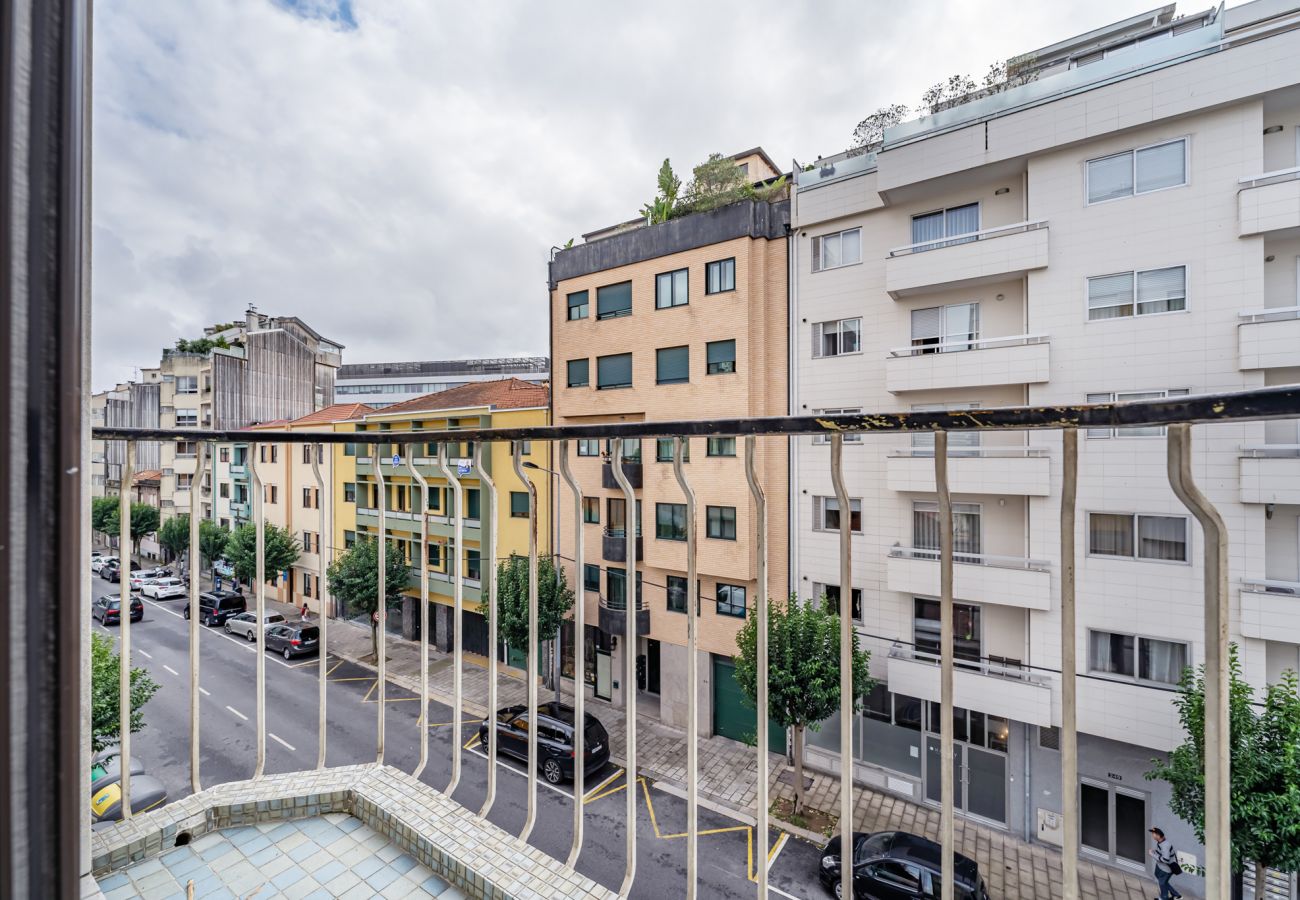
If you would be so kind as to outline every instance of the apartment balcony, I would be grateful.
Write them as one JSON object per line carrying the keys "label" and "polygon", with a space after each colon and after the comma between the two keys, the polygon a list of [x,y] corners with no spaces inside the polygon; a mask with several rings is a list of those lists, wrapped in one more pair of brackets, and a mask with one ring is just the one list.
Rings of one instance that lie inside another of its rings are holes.
{"label": "apartment balcony", "polygon": [[1050,376],[1050,343],[1047,335],[1033,334],[980,339],[931,345],[902,347],[891,350],[885,361],[886,389],[895,393],[910,391],[1046,383]]}
{"label": "apartment balcony", "polygon": [[1240,238],[1300,228],[1300,166],[1241,179],[1238,195],[1238,231]]}
{"label": "apartment balcony", "polygon": [[[1019,446],[1005,447],[950,447],[948,465],[949,488],[953,493],[1017,496],[1048,496],[1050,492],[1050,463],[1046,448]],[[935,493],[934,453],[932,449],[911,448],[894,452],[886,460],[886,484],[890,490],[902,492]]]}
{"label": "apartment balcony", "polygon": [[251,510],[249,502],[231,501],[229,505],[232,516],[241,519],[249,519],[251,515]]}
{"label": "apartment balcony", "polygon": [[[1077,681],[1077,727],[1080,732],[1127,744],[1167,752],[1182,743],[1185,737],[1174,702],[1177,696],[1173,685],[1161,690],[1159,686],[1120,680],[1109,680],[1104,677],[1079,677]],[[1086,664],[1080,659],[1080,670]]]}
{"label": "apartment balcony", "polygon": [[[430,594],[448,598],[455,598],[455,576],[451,573],[426,570],[429,586]],[[476,568],[468,571],[462,582],[462,597],[464,601],[476,603],[482,601],[482,590],[481,571]],[[419,569],[413,566],[408,568],[408,578],[407,585],[414,593],[420,590]]]}
{"label": "apartment balcony", "polygon": [[[960,600],[1046,611],[1051,608],[1051,586],[1050,563],[1042,560],[981,554],[957,553],[954,557],[954,597]],[[887,590],[914,595],[940,596],[939,550],[896,547],[890,549],[886,564]]]}
{"label": "apartment balcony", "polygon": [[899,299],[1014,278],[1047,267],[1049,256],[1049,223],[1040,220],[1023,222],[981,230],[963,235],[913,244],[890,251],[885,264],[886,289],[894,299]]}
{"label": "apartment balcony", "polygon": [[[417,536],[421,533],[421,522],[419,514],[414,512],[387,510],[385,514],[385,526],[388,530],[405,532]],[[450,517],[430,514],[428,532],[430,536],[455,538],[455,521]],[[355,512],[356,523],[359,527],[368,528],[377,533],[379,526],[379,512],[378,508],[358,507]],[[465,518],[462,522],[462,536],[465,541],[480,541],[482,536],[482,520]]]}
{"label": "apartment balcony", "polygon": [[[598,627],[602,632],[620,637],[626,635],[627,619],[627,606],[625,600],[611,600],[605,593],[599,596],[598,613]],[[638,601],[634,611],[636,635],[647,635],[650,630],[650,611],[643,596]]]}
{"label": "apartment balcony", "polygon": [[1240,590],[1241,632],[1246,637],[1300,644],[1300,583],[1263,579],[1243,579]]}
{"label": "apartment balcony", "polygon": [[1239,490],[1241,502],[1253,504],[1300,504],[1300,444],[1264,444],[1243,446],[1239,464]]}
{"label": "apartment balcony", "polygon": [[[633,489],[638,489],[642,487],[643,476],[642,463],[624,460],[622,464],[622,470],[626,478]],[[602,487],[608,489],[621,490],[621,486],[614,475],[612,462],[607,461],[602,464]]]}
{"label": "apartment balcony", "polygon": [[[602,558],[607,561],[625,563],[627,546],[626,531],[622,529],[604,528],[602,536]],[[644,561],[643,542],[642,534],[638,533],[635,538],[635,547],[636,558],[639,564]]]}
{"label": "apartment balcony", "polygon": [[[380,464],[385,477],[409,475],[406,455],[399,455],[399,460],[395,465],[391,453],[380,457]],[[415,468],[423,475],[427,477],[439,478],[443,477],[436,457],[424,455],[417,455],[414,460]],[[467,477],[478,478],[472,467],[472,459],[452,457],[448,461],[448,467],[456,476],[462,478]],[[356,475],[374,477],[374,456],[360,456],[355,458]],[[485,453],[483,461],[484,469],[491,474],[490,455]]]}
{"label": "apartment balcony", "polygon": [[[955,660],[953,694],[953,701],[956,706],[1046,727],[1059,723],[1059,717],[1053,714],[1053,692],[1047,679],[1024,668],[987,659],[973,660]],[[896,643],[891,649],[887,662],[887,680],[891,692],[936,702],[941,700],[939,656]]]}
{"label": "apartment balcony", "polygon": [[1239,353],[1239,370],[1252,370],[1300,366],[1300,306],[1256,310],[1239,313],[1238,337]]}

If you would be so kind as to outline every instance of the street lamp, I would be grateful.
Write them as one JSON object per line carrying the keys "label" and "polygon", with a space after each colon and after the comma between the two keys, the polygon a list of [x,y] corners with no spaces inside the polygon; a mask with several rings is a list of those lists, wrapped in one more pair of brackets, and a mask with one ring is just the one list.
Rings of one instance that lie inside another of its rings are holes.
{"label": "street lamp", "polygon": [[[556,650],[553,655],[553,682],[556,693],[556,703],[563,703],[562,691],[560,653],[562,625],[556,634],[555,644]],[[558,517],[554,517],[553,525],[552,548],[554,559],[553,567],[555,572],[557,590],[562,586],[562,575],[559,563],[558,530]],[[558,478],[560,473],[531,461],[523,461],[522,467],[547,473]],[[575,635],[575,640],[582,640],[583,636]],[[585,598],[579,598],[579,603]],[[575,683],[575,690],[579,689]],[[580,572],[577,577],[582,577]]]}

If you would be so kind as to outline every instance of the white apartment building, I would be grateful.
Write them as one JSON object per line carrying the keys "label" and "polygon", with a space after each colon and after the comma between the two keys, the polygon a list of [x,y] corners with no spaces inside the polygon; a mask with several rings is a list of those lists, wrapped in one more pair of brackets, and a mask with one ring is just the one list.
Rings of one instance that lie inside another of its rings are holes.
{"label": "white apartment building", "polygon": [[[1245,389],[1300,382],[1300,11],[1294,0],[1261,0],[1181,17],[1166,6],[1028,54],[1038,79],[887,130],[882,146],[821,161],[798,174],[792,212],[791,407],[798,413],[1066,404]],[[1168,485],[1163,435],[1156,428],[1092,431],[1080,439],[1077,566],[1081,836],[1086,856],[1121,867],[1145,868],[1149,826],[1161,825],[1180,849],[1203,856],[1191,830],[1168,810],[1166,785],[1143,779],[1152,759],[1183,741],[1170,690],[1184,665],[1203,663],[1202,536]],[[950,467],[955,513],[957,805],[961,811],[1028,839],[1060,843],[1059,574],[1060,435],[1054,432],[953,435]],[[937,644],[939,579],[932,443],[926,436],[867,435],[846,443],[845,481],[853,501],[853,607],[879,686],[854,724],[860,781],[927,803],[939,797]],[[1300,621],[1300,439],[1294,422],[1201,425],[1194,429],[1196,479],[1230,525],[1231,632],[1250,682],[1260,687],[1298,664]],[[801,597],[839,593],[838,519],[826,445],[801,438],[792,458],[792,583]],[[809,763],[837,767],[840,723],[834,719],[810,738]]]}
{"label": "white apartment building", "polygon": [[540,384],[549,380],[550,366],[549,357],[509,357],[398,362],[352,363],[343,365],[338,373],[335,385],[335,403],[363,403],[374,408],[380,408],[409,400],[419,396],[451,389],[473,382],[490,381],[511,377]]}

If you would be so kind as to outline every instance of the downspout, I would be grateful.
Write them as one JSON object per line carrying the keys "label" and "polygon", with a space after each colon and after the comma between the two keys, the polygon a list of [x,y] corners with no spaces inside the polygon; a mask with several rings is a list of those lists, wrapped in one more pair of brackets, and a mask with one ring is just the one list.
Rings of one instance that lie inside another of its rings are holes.
{"label": "downspout", "polygon": [[[799,331],[797,325],[798,295],[796,278],[798,269],[797,222],[797,182],[798,164],[792,161],[792,179],[790,191],[790,219],[786,236],[787,270],[787,415],[797,414],[798,383],[797,354],[796,350]],[[798,471],[797,464],[798,440],[794,437],[787,437],[787,592],[797,594],[798,586],[800,536],[798,530]],[[792,730],[787,728],[787,764],[793,765]]]}

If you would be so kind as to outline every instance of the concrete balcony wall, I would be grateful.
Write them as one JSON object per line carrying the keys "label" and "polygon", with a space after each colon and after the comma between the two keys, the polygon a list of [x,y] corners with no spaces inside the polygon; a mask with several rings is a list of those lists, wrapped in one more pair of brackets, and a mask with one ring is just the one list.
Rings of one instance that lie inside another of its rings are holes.
{"label": "concrete balcony wall", "polygon": [[1300,171],[1293,171],[1289,177],[1279,176],[1279,180],[1269,183],[1242,187],[1238,193],[1238,233],[1241,238],[1289,229],[1300,228]]}
{"label": "concrete balcony wall", "polygon": [[[1246,584],[1240,589],[1241,631],[1244,636],[1258,639],[1300,644],[1300,594],[1291,594],[1267,591],[1261,586]],[[1300,584],[1294,587],[1300,593]]]}
{"label": "concrete balcony wall", "polygon": [[[1050,460],[1044,456],[991,456],[949,457],[948,464],[950,490],[955,493],[1018,496],[1048,496],[1050,492]],[[890,491],[932,493],[936,491],[933,456],[891,456],[886,461],[886,481]]]}
{"label": "concrete balcony wall", "polygon": [[[1051,726],[1059,721],[1059,715],[1054,713],[1052,688],[1045,683],[987,674],[958,667],[954,671],[954,702],[956,706],[1043,726]],[[940,700],[940,666],[928,661],[890,655],[887,664],[887,679],[890,691],[936,702]]]}
{"label": "concrete balcony wall", "polygon": [[[954,596],[961,600],[1039,610],[1051,609],[1050,571],[954,562]],[[939,596],[940,566],[937,559],[920,559],[891,555],[886,560],[886,578],[888,590],[912,595]]]}
{"label": "concrete balcony wall", "polygon": [[1246,370],[1300,366],[1300,318],[1293,317],[1267,321],[1241,322],[1238,327],[1239,369]]}
{"label": "concrete balcony wall", "polygon": [[1049,231],[1045,223],[1032,229],[999,233],[991,229],[976,240],[919,252],[912,252],[888,257],[885,262],[886,289],[895,299],[918,295],[1012,277],[1047,267],[1049,255]]}
{"label": "concrete balcony wall", "polygon": [[1300,457],[1256,457],[1244,456],[1239,459],[1239,492],[1241,502],[1251,504],[1300,504]]}
{"label": "concrete balcony wall", "polygon": [[1173,691],[1140,684],[1081,677],[1077,682],[1077,719],[1079,732],[1160,751],[1170,751],[1183,741],[1183,732],[1173,700],[1176,696]]}
{"label": "concrete balcony wall", "polygon": [[1050,379],[1050,343],[1043,341],[1038,343],[951,352],[887,357],[885,363],[886,387],[890,392],[1044,383]]}

